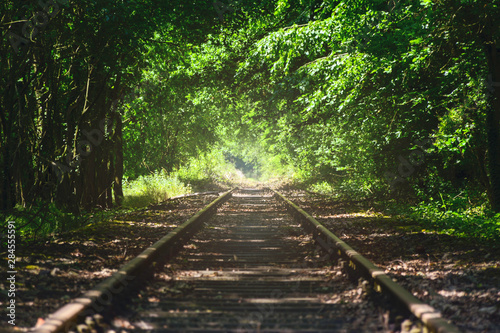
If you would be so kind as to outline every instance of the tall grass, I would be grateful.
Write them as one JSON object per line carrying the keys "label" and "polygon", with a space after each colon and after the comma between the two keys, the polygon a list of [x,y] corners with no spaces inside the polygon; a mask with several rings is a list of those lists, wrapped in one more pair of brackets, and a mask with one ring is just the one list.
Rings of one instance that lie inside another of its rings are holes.
{"label": "tall grass", "polygon": [[145,176],[141,176],[132,182],[124,181],[124,206],[129,207],[142,207],[154,203],[164,201],[171,197],[193,192],[191,186],[182,182],[176,174],[168,174],[164,169]]}
{"label": "tall grass", "polygon": [[211,190],[217,188],[230,187],[243,181],[244,177],[232,164],[225,161],[223,154],[221,150],[214,150],[209,152],[188,160],[186,164],[169,173],[164,170],[157,171],[149,175],[142,176],[132,181],[128,181],[124,182],[124,196],[125,194],[124,206],[129,207],[141,207],[166,200],[171,197],[203,190]]}
{"label": "tall grass", "polygon": [[51,202],[38,201],[29,207],[25,207],[18,205],[8,212],[2,212],[0,215],[0,232],[5,233],[7,228],[7,221],[15,221],[16,229],[16,234],[23,238],[35,239],[40,236],[43,236],[55,231],[64,231],[73,229],[80,226],[86,217],[69,213],[57,208],[55,204]]}
{"label": "tall grass", "polygon": [[467,195],[460,195],[453,196],[449,194],[443,195],[440,192],[440,198],[429,198],[412,207],[409,216],[420,223],[425,228],[447,234],[463,237],[469,237],[496,242],[500,241],[500,214],[496,214],[488,208],[485,200],[483,204],[471,204]]}
{"label": "tall grass", "polygon": [[[78,213],[72,213],[63,207],[59,207],[53,202],[39,200],[27,208],[17,204],[12,210],[0,212],[0,233],[6,234],[8,221],[15,221],[17,239],[16,242],[23,243],[43,239],[48,236],[80,228],[90,224],[106,221],[118,213],[125,213],[127,210],[119,208],[111,210],[103,210],[95,209],[91,211],[81,211]],[[7,239],[4,238],[0,240],[2,247],[6,244]]]}

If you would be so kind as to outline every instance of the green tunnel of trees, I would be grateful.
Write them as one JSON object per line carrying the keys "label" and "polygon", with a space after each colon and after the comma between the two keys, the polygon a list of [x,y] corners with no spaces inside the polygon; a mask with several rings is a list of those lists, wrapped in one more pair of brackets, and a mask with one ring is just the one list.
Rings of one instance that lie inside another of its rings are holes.
{"label": "green tunnel of trees", "polygon": [[132,178],[160,169],[171,171],[191,158],[218,145],[234,158],[250,160],[258,153],[265,157],[254,163],[266,163],[272,167],[293,166],[294,176],[304,182],[328,182],[338,194],[352,198],[410,198],[467,192],[470,201],[487,202],[492,210],[500,213],[500,5],[498,1],[460,0],[343,1],[297,0],[232,1],[194,0],[86,0],[6,0],[0,4],[2,36],[0,47],[0,209],[9,210],[16,205],[28,206],[39,200],[54,202],[70,211],[119,205],[123,197],[122,182],[125,175]]}

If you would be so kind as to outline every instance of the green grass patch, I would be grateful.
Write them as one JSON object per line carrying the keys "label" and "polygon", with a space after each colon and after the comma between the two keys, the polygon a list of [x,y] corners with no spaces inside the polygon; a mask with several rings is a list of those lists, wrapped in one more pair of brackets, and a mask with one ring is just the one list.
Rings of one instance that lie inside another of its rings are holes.
{"label": "green grass patch", "polygon": [[493,244],[498,244],[500,240],[500,214],[494,214],[488,207],[486,203],[480,204],[473,202],[465,195],[440,194],[434,198],[430,197],[416,204],[401,203],[396,201],[386,202],[377,202],[378,207],[394,217],[400,219],[413,221],[421,227],[423,231],[433,232],[455,236],[463,238],[470,238],[481,242],[484,241]]}
{"label": "green grass patch", "polygon": [[124,207],[137,208],[164,201],[171,197],[192,192],[192,187],[181,180],[177,174],[169,174],[164,170],[157,171],[150,175],[142,176],[131,182],[124,182]]}
{"label": "green grass patch", "polygon": [[500,241],[500,214],[492,214],[491,212],[485,211],[479,207],[462,210],[456,210],[446,209],[444,206],[427,203],[422,203],[410,209],[409,217],[416,221],[425,228],[429,230],[451,235],[463,237],[471,237],[479,239],[483,239],[489,241]]}
{"label": "green grass patch", "polygon": [[160,170],[148,175],[141,176],[134,180],[124,182],[124,207],[137,208],[164,201],[172,197],[199,191],[209,190],[235,186],[237,184],[244,182],[245,178],[243,174],[236,169],[234,165],[225,161],[223,154],[220,150],[214,150],[190,159],[182,166],[169,173],[165,170]]}
{"label": "green grass patch", "polygon": [[[127,209],[101,210],[97,209],[88,212],[82,211],[77,214],[68,212],[63,209],[58,207],[54,202],[38,201],[30,207],[25,207],[18,205],[11,210],[0,213],[0,231],[3,235],[7,233],[7,225],[8,221],[14,221],[16,233],[16,244],[19,244],[38,240],[52,234],[65,232],[77,229],[90,224],[95,224],[107,221],[114,215],[127,212]],[[7,239],[3,238],[1,243],[5,245]]]}

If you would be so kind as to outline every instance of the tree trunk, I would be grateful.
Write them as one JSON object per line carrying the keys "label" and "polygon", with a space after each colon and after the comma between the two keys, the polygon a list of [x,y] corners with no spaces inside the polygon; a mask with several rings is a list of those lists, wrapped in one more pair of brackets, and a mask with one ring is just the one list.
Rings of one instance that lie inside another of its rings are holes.
{"label": "tree trunk", "polygon": [[1,185],[0,192],[0,210],[8,210],[15,206],[15,193],[13,185],[10,164],[11,164],[12,134],[11,136],[12,124],[11,117],[2,110],[4,109],[0,109],[0,118],[2,125],[1,131],[2,137],[0,142],[2,145],[0,148],[0,166],[1,164],[0,177]]}
{"label": "tree trunk", "polygon": [[497,50],[495,42],[490,42],[486,45],[486,49],[489,71],[487,86],[491,94],[491,104],[487,111],[487,125],[488,151],[489,165],[488,165],[491,189],[488,194],[491,207],[496,213],[500,212],[500,83],[500,63],[499,54]]}
{"label": "tree trunk", "polygon": [[112,151],[111,149],[108,154],[108,163],[109,169],[108,167],[107,182],[108,186],[107,190],[106,199],[106,206],[109,208],[113,207],[113,191],[114,185],[113,187],[114,181],[114,161]]}
{"label": "tree trunk", "polygon": [[116,205],[121,206],[123,202],[123,189],[122,185],[123,173],[123,139],[122,124],[121,113],[115,112],[114,116],[115,130],[113,142],[115,149],[114,177],[114,186],[113,190],[114,190],[115,201]]}
{"label": "tree trunk", "polygon": [[81,174],[82,180],[82,187],[83,192],[82,199],[82,204],[85,209],[90,209],[94,207],[97,201],[98,195],[98,190],[96,185],[96,181],[97,181],[95,172],[96,170],[96,157],[94,153],[91,153],[87,156],[83,157]]}

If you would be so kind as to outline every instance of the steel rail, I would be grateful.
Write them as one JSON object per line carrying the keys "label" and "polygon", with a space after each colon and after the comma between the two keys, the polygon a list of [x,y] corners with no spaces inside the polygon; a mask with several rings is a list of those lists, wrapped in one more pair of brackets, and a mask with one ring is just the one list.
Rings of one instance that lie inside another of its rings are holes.
{"label": "steel rail", "polygon": [[141,276],[148,272],[148,267],[156,262],[165,261],[173,257],[176,253],[179,243],[194,232],[200,224],[214,214],[219,206],[231,198],[234,188],[219,197],[182,224],[169,233],[119,269],[110,277],[101,282],[95,287],[54,312],[50,315],[40,327],[34,329],[33,332],[38,333],[48,333],[67,332],[72,328],[79,318],[98,313],[111,304],[113,298],[123,291]]}
{"label": "steel rail", "polygon": [[361,277],[370,282],[373,290],[379,293],[385,292],[393,299],[404,306],[407,310],[418,318],[425,326],[428,332],[445,333],[456,333],[460,331],[457,327],[449,323],[441,317],[441,313],[429,305],[421,301],[404,288],[395,282],[380,268],[364,257],[306,212],[277,191],[272,190],[279,199],[286,204],[288,212],[297,219],[306,230],[310,230],[314,235],[315,241],[335,259],[345,260],[349,265],[343,265],[348,274],[357,278]]}

